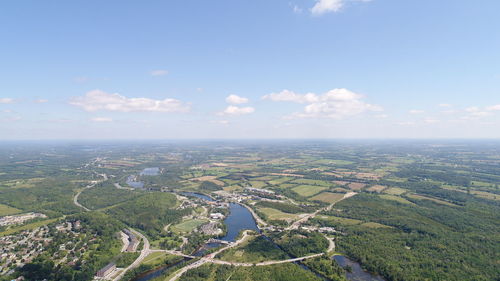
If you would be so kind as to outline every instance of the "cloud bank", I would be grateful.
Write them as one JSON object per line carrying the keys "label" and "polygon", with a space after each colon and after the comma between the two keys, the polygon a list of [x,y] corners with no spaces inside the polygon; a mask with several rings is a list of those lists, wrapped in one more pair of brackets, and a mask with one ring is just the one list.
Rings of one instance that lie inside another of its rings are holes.
{"label": "cloud bank", "polygon": [[353,116],[372,111],[379,112],[384,110],[379,106],[367,103],[363,101],[363,96],[355,93],[346,89],[334,89],[320,95],[314,93],[300,94],[287,90],[284,90],[278,93],[273,93],[263,96],[262,99],[278,102],[291,102],[303,104],[307,104],[302,112],[293,113],[293,114],[287,118],[323,118],[342,119]]}
{"label": "cloud bank", "polygon": [[188,112],[190,109],[189,105],[178,100],[169,98],[162,100],[157,100],[146,98],[128,98],[116,93],[109,93],[99,90],[94,90],[86,93],[84,96],[72,98],[69,103],[90,112],[103,110],[104,111],[129,112],[164,112],[168,113],[177,112]]}

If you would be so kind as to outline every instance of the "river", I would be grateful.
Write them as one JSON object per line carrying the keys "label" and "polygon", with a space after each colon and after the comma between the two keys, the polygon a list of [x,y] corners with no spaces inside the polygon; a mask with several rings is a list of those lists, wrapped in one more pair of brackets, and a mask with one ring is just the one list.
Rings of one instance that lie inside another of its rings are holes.
{"label": "river", "polygon": [[352,271],[350,272],[346,272],[346,276],[348,280],[353,281],[386,281],[381,276],[370,274],[371,273],[365,271],[361,268],[360,264],[349,259],[348,258],[341,255],[336,255],[333,257],[335,260],[340,266],[345,268],[347,266],[351,267]]}

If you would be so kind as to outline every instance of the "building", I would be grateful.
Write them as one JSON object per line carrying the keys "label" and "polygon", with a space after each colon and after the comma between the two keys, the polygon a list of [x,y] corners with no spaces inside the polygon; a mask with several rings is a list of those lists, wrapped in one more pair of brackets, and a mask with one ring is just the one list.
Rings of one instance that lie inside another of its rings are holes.
{"label": "building", "polygon": [[211,213],[210,216],[210,218],[215,219],[223,219],[224,217],[225,216],[221,213]]}
{"label": "building", "polygon": [[126,250],[124,251],[129,252],[135,252],[139,243],[139,239],[129,230],[128,229],[124,229],[123,231],[128,237],[129,244],[128,245]]}
{"label": "building", "polygon": [[104,277],[111,273],[112,272],[116,269],[116,264],[112,263],[111,263],[101,269],[96,273],[96,277]]}

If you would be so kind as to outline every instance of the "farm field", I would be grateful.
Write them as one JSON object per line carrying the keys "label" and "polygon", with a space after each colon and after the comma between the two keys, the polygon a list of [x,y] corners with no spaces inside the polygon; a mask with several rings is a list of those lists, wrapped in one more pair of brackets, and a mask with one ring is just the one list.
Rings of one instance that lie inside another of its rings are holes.
{"label": "farm field", "polygon": [[279,210],[271,208],[259,208],[258,210],[266,215],[266,217],[270,220],[293,220],[298,218],[299,216],[295,214],[293,214],[285,213]]}
{"label": "farm field", "polygon": [[315,200],[321,201],[327,203],[333,203],[337,202],[343,198],[345,194],[339,193],[323,192],[314,196],[309,199],[310,200],[314,201]]}
{"label": "farm field", "polygon": [[383,199],[395,201],[403,204],[414,205],[416,205],[412,202],[411,202],[404,198],[399,196],[387,194],[378,195]]}
{"label": "farm field", "polygon": [[391,187],[384,190],[383,193],[386,193],[392,195],[401,195],[408,191],[408,190],[402,188],[392,187]]}
{"label": "farm field", "polygon": [[322,186],[304,185],[300,185],[291,189],[299,195],[306,197],[309,197],[314,195],[318,193],[327,189],[329,188]]}
{"label": "farm field", "polygon": [[5,216],[15,214],[22,212],[22,211],[16,208],[11,207],[7,205],[1,204],[0,205],[0,216]]}

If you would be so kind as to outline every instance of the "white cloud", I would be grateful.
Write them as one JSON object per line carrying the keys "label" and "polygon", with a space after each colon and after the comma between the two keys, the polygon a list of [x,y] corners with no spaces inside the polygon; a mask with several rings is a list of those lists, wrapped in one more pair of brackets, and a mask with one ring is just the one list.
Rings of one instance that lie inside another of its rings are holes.
{"label": "white cloud", "polygon": [[484,110],[476,106],[472,106],[474,107],[469,107],[465,109],[465,111],[467,114],[460,119],[467,120],[475,120],[488,116],[492,115],[492,113]]}
{"label": "white cloud", "polygon": [[273,93],[263,96],[262,99],[267,99],[273,101],[286,101],[298,103],[311,103],[316,102],[318,101],[318,97],[317,95],[313,93],[301,94],[297,94],[291,91],[285,89],[285,90],[282,91],[278,93]]}
{"label": "white cloud", "polygon": [[157,100],[146,98],[128,98],[116,93],[111,94],[100,90],[94,90],[89,92],[88,92],[82,97],[75,97],[70,100],[70,104],[80,107],[87,111],[96,111],[103,110],[107,111],[130,112],[189,112],[189,105],[178,100],[169,98],[162,100]]}
{"label": "white cloud", "polygon": [[232,94],[227,97],[226,97],[225,101],[230,104],[241,104],[248,103],[248,98],[241,97],[233,94]]}
{"label": "white cloud", "polygon": [[410,110],[409,113],[412,114],[421,114],[425,112],[426,111],[420,110],[412,109],[414,110]]}
{"label": "white cloud", "polygon": [[314,15],[321,15],[325,13],[334,12],[338,12],[344,5],[344,0],[317,0],[314,6],[312,7],[311,12]]}
{"label": "white cloud", "polygon": [[91,121],[96,122],[112,122],[113,120],[112,118],[104,117],[95,117],[91,119]]}
{"label": "white cloud", "polygon": [[37,103],[46,103],[49,101],[46,99],[38,99],[33,102]]}
{"label": "white cloud", "polygon": [[232,105],[230,105],[223,111],[218,113],[217,115],[223,116],[226,115],[244,115],[249,114],[254,112],[256,110],[252,107],[240,107]]}
{"label": "white cloud", "polygon": [[0,104],[9,104],[14,103],[14,99],[10,98],[0,98]]}
{"label": "white cloud", "polygon": [[314,15],[321,15],[327,13],[335,13],[341,11],[347,1],[352,2],[371,2],[371,0],[316,0],[316,1],[315,5],[311,8],[311,13]]}
{"label": "white cloud", "polygon": [[154,70],[149,73],[153,76],[164,76],[168,74],[169,72],[166,70]]}
{"label": "white cloud", "polygon": [[361,114],[365,112],[372,111],[380,112],[384,110],[379,106],[370,104],[363,101],[363,96],[350,91],[346,89],[333,89],[321,95],[313,94],[315,93],[299,94],[287,90],[277,93],[273,93],[261,97],[266,100],[277,101],[283,101],[306,104],[303,112],[295,113],[287,117],[287,119],[294,118],[325,118],[340,119]]}
{"label": "white cloud", "polygon": [[496,105],[490,106],[486,108],[488,111],[500,111],[500,104]]}

